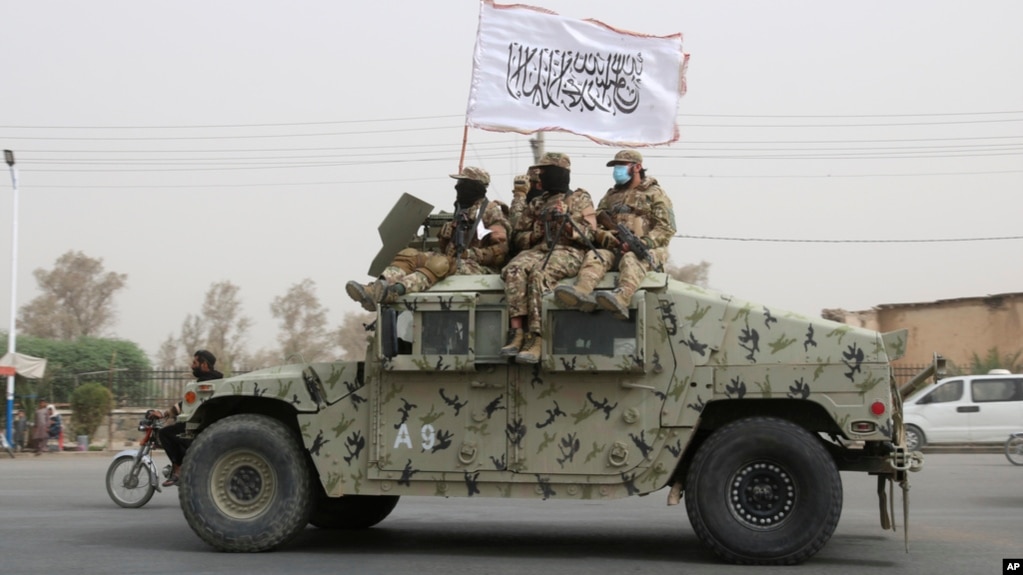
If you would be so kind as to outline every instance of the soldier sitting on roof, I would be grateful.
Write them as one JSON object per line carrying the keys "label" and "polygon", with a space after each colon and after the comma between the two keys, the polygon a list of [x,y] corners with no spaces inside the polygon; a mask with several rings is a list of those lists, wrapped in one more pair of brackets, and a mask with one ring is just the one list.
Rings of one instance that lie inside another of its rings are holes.
{"label": "soldier sitting on roof", "polygon": [[367,311],[376,312],[378,303],[392,303],[404,294],[424,291],[449,275],[499,274],[508,254],[508,239],[511,227],[507,219],[508,207],[501,202],[487,200],[486,194],[490,179],[489,173],[481,168],[466,166],[460,173],[449,176],[456,179],[455,216],[438,232],[438,247],[426,252],[410,248],[402,249],[377,280],[367,285],[351,280],[346,285],[346,293]]}

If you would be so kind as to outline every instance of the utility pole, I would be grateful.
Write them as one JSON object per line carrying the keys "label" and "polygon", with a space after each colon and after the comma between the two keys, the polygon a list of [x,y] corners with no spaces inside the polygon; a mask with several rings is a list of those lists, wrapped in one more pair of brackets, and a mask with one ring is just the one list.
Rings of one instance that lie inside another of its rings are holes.
{"label": "utility pole", "polygon": [[541,131],[536,133],[536,137],[529,140],[530,146],[531,146],[534,159],[534,165],[539,163],[540,159],[545,154],[544,137],[544,132]]}
{"label": "utility pole", "polygon": [[[14,354],[16,350],[16,303],[17,267],[18,213],[18,179],[13,150],[4,150],[4,157],[10,171],[13,185],[12,240],[11,275],[11,307],[10,326],[8,336],[8,353]],[[14,373],[9,373],[7,377],[6,430],[6,435],[9,444],[13,445],[13,412],[15,377]]]}

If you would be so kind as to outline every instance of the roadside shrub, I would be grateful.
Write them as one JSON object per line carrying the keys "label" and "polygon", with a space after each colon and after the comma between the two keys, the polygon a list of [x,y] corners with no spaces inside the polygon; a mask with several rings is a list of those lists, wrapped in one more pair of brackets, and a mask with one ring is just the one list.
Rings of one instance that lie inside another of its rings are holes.
{"label": "roadside shrub", "polygon": [[87,383],[77,387],[71,395],[70,402],[73,413],[73,430],[76,435],[86,435],[91,437],[102,422],[103,418],[110,412],[112,405],[112,396],[106,387],[98,383]]}

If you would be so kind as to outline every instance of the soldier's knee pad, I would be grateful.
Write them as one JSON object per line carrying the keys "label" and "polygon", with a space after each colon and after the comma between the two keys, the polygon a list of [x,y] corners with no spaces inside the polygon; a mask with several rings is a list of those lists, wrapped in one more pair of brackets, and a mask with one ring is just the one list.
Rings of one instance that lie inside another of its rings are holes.
{"label": "soldier's knee pad", "polygon": [[407,274],[412,272],[421,265],[421,255],[419,251],[413,248],[405,248],[398,252],[392,261],[391,265],[399,268]]}
{"label": "soldier's knee pad", "polygon": [[431,254],[426,259],[422,266],[416,270],[427,276],[431,281],[431,285],[453,273],[453,261],[447,256],[436,254]]}

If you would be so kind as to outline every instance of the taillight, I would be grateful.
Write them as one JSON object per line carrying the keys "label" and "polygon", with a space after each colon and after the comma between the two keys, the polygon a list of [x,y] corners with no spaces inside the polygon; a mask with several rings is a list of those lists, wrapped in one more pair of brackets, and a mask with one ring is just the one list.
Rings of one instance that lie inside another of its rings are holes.
{"label": "taillight", "polygon": [[872,413],[876,416],[880,416],[884,414],[886,410],[886,407],[884,403],[880,401],[875,401],[870,408]]}

